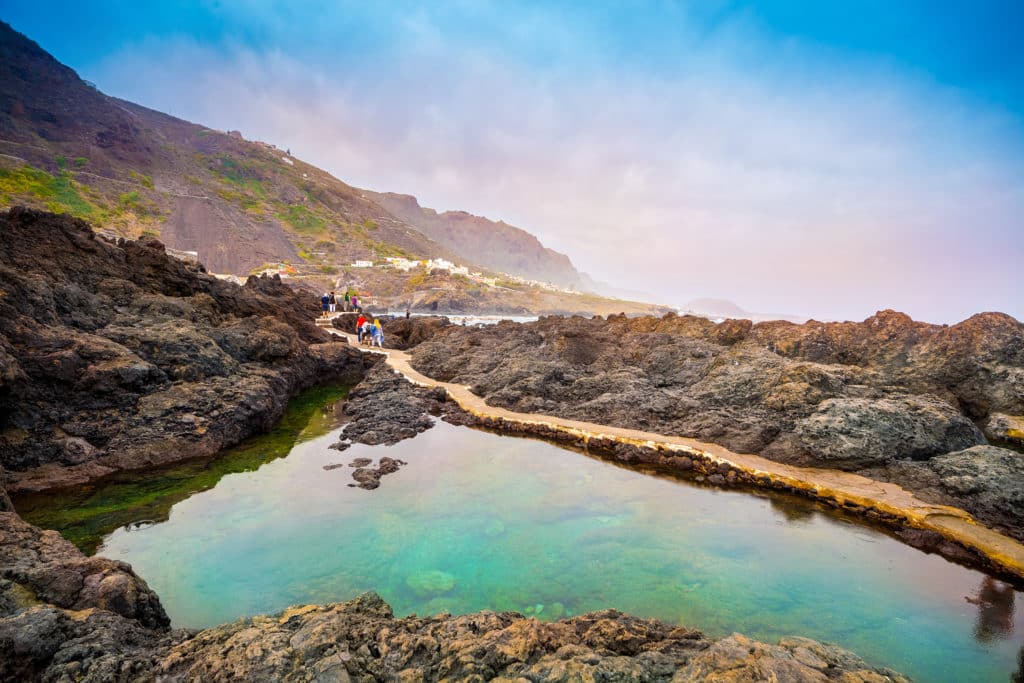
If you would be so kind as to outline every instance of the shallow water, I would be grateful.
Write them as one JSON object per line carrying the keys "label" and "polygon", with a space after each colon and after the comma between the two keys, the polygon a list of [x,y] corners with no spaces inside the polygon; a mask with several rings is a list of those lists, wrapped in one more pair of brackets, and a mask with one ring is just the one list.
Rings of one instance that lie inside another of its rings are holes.
{"label": "shallow water", "polygon": [[[175,503],[167,521],[131,531],[122,526],[106,537],[98,553],[130,562],[160,596],[176,626],[203,627],[300,603],[340,601],[370,589],[379,592],[399,615],[510,609],[548,619],[610,607],[699,628],[715,637],[738,631],[769,642],[793,633],[840,644],[875,664],[889,666],[923,681],[1006,681],[1016,669],[1024,635],[1020,620],[1024,596],[977,572],[910,548],[879,531],[802,500],[712,489],[632,471],[539,441],[508,437],[439,423],[433,430],[392,447],[355,446],[342,454],[328,449],[338,431],[297,443],[287,458],[272,460],[255,471],[227,474],[212,488]],[[351,467],[323,471],[325,464],[385,454],[410,463],[372,492],[350,487]],[[113,483],[102,499],[117,499],[117,484]]]}

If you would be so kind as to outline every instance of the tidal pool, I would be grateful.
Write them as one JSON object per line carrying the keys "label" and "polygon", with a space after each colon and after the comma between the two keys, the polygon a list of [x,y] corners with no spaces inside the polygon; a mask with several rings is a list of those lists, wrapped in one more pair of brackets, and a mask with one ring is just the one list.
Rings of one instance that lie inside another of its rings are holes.
{"label": "tidal pool", "polygon": [[[159,595],[175,626],[204,627],[301,603],[343,601],[369,589],[379,592],[399,615],[510,609],[548,620],[608,607],[698,628],[715,637],[736,631],[770,642],[790,633],[838,643],[875,664],[889,666],[922,681],[1007,681],[1022,665],[1021,593],[980,573],[903,545],[885,533],[804,500],[712,489],[634,471],[539,441],[438,424],[423,435],[391,447],[355,446],[343,453],[328,449],[339,430],[324,431],[330,417],[312,415],[320,428],[295,434],[289,456],[270,460],[255,470],[218,475],[214,487],[189,495],[179,467],[170,478],[173,507],[166,503],[151,524],[120,526],[104,538],[97,554],[128,561]],[[80,525],[94,499],[111,508],[123,496],[122,515],[155,516],[136,507],[140,482],[114,482],[75,498],[35,499],[24,514],[36,523],[57,508],[75,508]],[[409,462],[400,472],[385,476],[375,492],[350,487],[351,467],[325,471],[323,465],[385,455]],[[258,454],[263,439],[280,451],[281,435],[250,440],[241,450]],[[155,473],[146,490],[160,490],[161,473]]]}

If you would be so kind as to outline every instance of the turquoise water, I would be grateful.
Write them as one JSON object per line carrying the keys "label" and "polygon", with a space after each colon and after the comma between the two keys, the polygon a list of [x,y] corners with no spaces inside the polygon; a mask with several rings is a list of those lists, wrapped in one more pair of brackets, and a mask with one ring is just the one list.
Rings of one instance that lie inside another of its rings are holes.
{"label": "turquoise water", "polygon": [[[226,475],[212,488],[174,504],[166,521],[133,531],[121,527],[106,537],[97,553],[130,562],[158,593],[176,626],[203,627],[296,604],[345,600],[365,590],[378,590],[399,615],[510,609],[551,619],[609,607],[696,627],[715,637],[737,631],[765,641],[793,633],[840,644],[876,664],[890,666],[923,681],[1006,681],[1015,670],[1024,635],[1021,618],[1022,595],[976,572],[914,550],[881,532],[804,501],[712,489],[632,471],[539,441],[507,437],[439,423],[433,430],[392,447],[356,446],[342,454],[328,449],[338,431],[294,445],[291,454],[252,471]],[[324,464],[385,455],[410,463],[372,492],[348,487],[352,468],[323,471]],[[969,601],[983,591],[987,608]]]}

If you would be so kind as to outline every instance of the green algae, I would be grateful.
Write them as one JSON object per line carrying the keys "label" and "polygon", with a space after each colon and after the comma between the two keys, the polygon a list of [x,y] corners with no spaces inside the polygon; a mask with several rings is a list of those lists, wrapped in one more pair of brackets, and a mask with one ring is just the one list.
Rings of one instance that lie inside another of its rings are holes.
{"label": "green algae", "polygon": [[144,524],[166,520],[173,505],[196,493],[214,488],[226,475],[254,471],[269,462],[288,455],[297,444],[322,436],[339,424],[331,407],[348,393],[349,387],[326,385],[305,391],[293,400],[283,416],[270,432],[251,438],[213,458],[193,460],[154,470],[120,473],[97,483],[52,494],[25,495],[14,498],[15,507],[24,519],[41,528],[55,529],[87,554],[93,554],[104,536],[121,526]]}

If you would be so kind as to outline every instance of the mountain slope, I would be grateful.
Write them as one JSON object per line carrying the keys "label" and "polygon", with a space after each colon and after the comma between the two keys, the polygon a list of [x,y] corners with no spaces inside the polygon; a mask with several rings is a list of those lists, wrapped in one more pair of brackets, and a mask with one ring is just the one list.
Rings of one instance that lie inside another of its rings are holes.
{"label": "mountain slope", "polygon": [[214,271],[244,274],[270,263],[289,261],[300,271],[327,273],[352,260],[396,255],[455,258],[455,254],[396,218],[354,188],[268,144],[243,140],[240,134],[218,132],[102,94],[23,35],[0,22],[0,207],[22,204],[69,213],[126,236],[157,235],[171,248],[198,252],[200,260]]}
{"label": "mountain slope", "polygon": [[422,233],[470,261],[495,270],[517,274],[527,278],[569,287],[580,287],[583,283],[581,276],[566,255],[545,247],[530,233],[501,221],[497,222],[462,211],[447,211],[440,214],[433,209],[421,207],[414,196],[396,193],[364,191],[366,195],[398,218],[406,221]]}

